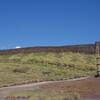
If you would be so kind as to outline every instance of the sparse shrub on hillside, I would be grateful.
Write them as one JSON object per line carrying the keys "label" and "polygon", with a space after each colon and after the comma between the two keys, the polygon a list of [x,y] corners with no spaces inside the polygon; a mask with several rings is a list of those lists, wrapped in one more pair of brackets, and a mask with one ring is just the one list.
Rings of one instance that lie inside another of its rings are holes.
{"label": "sparse shrub on hillside", "polygon": [[9,60],[15,60],[15,62],[20,62],[24,55],[25,54],[17,54],[15,55],[11,55],[9,58]]}
{"label": "sparse shrub on hillside", "polygon": [[[95,65],[96,61],[95,59],[95,55],[91,55],[78,53],[66,52],[58,53],[58,56],[57,53],[44,52],[44,53],[39,52],[37,53],[24,54],[10,55],[6,57],[6,54],[4,58],[4,56],[0,56],[0,59],[11,59],[11,62],[5,62],[7,63],[0,62],[0,86],[4,85],[13,84],[22,83],[24,81],[33,81],[38,82],[36,81],[53,80],[57,80],[73,78],[81,77],[86,76],[94,76],[96,72],[96,68]],[[20,60],[16,62],[16,59]],[[17,79],[17,83],[16,81]]]}
{"label": "sparse shrub on hillside", "polygon": [[[36,53],[24,54],[18,54],[9,56],[9,59],[13,59],[11,60],[16,62],[17,61],[19,63],[26,63],[24,64],[29,63],[31,64],[34,63],[32,64],[36,63],[45,64],[49,64],[53,65],[54,64],[58,66],[69,65],[73,65],[77,67],[78,66],[82,67],[86,66],[90,67],[95,65],[96,59],[95,61],[95,56],[93,55],[88,55],[80,53],[65,52],[57,53],[44,52],[42,53],[41,51],[40,53]],[[0,58],[2,58],[1,56]]]}
{"label": "sparse shrub on hillside", "polygon": [[29,68],[27,67],[18,67],[14,69],[13,68],[13,72],[24,73],[28,72],[29,70]]}

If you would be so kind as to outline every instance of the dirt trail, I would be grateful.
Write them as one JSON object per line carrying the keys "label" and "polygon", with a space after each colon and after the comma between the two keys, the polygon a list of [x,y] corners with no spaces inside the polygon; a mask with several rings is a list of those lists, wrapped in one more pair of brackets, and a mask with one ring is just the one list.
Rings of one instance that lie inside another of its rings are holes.
{"label": "dirt trail", "polygon": [[78,80],[70,81],[65,81],[53,83],[48,84],[44,85],[43,84],[41,88],[46,89],[53,89],[57,91],[60,90],[64,90],[73,91],[79,93],[81,97],[81,100],[100,100],[100,78],[87,78]]}
{"label": "dirt trail", "polygon": [[36,83],[23,85],[17,86],[12,86],[8,87],[0,88],[0,100],[5,100],[4,98],[10,93],[15,92],[31,90],[35,90],[40,88],[45,89],[52,89],[59,90],[63,89],[68,90],[72,90],[77,92],[80,93],[80,94],[83,99],[81,100],[100,100],[100,79],[98,78],[94,78],[84,77],[86,78],[81,78],[68,80],[56,81],[49,81]]}

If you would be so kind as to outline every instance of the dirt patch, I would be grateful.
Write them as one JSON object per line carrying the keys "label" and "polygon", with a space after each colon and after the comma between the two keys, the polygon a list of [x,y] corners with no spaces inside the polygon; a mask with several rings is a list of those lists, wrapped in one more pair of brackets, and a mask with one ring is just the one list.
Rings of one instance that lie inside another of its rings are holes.
{"label": "dirt patch", "polygon": [[14,92],[19,92],[19,91],[21,92],[29,90],[37,89],[39,88],[40,90],[40,88],[44,90],[49,90],[62,91],[64,90],[65,91],[75,92],[80,94],[81,100],[100,100],[100,78],[80,78],[78,79],[70,80],[54,81],[42,82],[30,84],[23,85],[17,86],[15,86],[3,88],[0,89],[0,100],[5,100],[1,98],[3,98],[9,94],[9,93]]}
{"label": "dirt patch", "polygon": [[41,86],[42,89],[52,89],[53,91],[53,89],[57,91],[59,90],[63,90],[72,91],[76,92],[80,94],[82,100],[100,100],[100,78],[90,78],[81,80],[73,81],[66,81],[58,82],[47,84]]}

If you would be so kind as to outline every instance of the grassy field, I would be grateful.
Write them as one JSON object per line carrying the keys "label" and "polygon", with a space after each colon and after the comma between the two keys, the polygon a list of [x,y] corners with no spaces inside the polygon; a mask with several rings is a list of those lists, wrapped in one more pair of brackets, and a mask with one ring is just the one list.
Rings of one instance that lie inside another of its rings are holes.
{"label": "grassy field", "polygon": [[51,80],[58,80],[65,79],[76,78],[86,76],[94,76],[96,71],[95,63],[96,63],[95,59],[95,55],[91,55],[76,53],[69,52],[61,53],[46,53],[43,52],[39,53],[35,53],[25,54],[7,55],[0,56],[0,87],[5,86],[20,84],[32,82],[44,81]]}
{"label": "grassy field", "polygon": [[80,100],[80,95],[78,93],[66,91],[61,91],[47,90],[34,90],[36,91],[32,91],[22,92],[10,94],[10,97],[15,98],[17,99],[18,97],[22,98],[26,98],[26,100]]}

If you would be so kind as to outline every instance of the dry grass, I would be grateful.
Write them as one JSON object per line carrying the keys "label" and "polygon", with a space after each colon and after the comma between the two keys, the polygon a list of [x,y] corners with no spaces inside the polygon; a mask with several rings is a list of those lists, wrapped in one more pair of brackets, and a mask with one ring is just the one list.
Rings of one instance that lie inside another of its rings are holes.
{"label": "dry grass", "polygon": [[[95,56],[93,55],[89,55],[77,53],[73,53],[69,52],[70,53],[64,52],[66,53],[58,53],[60,54],[54,53],[37,53],[25,54],[21,54],[5,56],[0,56],[0,60],[1,58],[4,62],[0,61],[0,87],[5,86],[20,84],[32,82],[44,81],[51,80],[60,80],[74,78],[82,77],[87,76],[94,76],[95,74],[96,67],[95,66]],[[5,60],[6,58],[6,61],[4,61]]]}
{"label": "dry grass", "polygon": [[21,93],[14,93],[11,95],[9,96],[16,97],[16,99],[19,95],[20,99],[22,97],[27,97],[25,98],[29,97],[29,99],[27,100],[79,100],[80,99],[80,95],[78,93],[65,91],[60,91],[46,90],[38,90],[36,91],[29,91]]}

